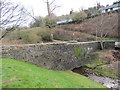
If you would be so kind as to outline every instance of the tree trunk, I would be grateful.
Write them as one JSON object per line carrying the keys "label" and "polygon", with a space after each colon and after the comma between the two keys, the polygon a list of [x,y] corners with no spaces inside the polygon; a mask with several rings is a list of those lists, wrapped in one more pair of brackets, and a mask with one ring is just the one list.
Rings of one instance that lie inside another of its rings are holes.
{"label": "tree trunk", "polygon": [[103,15],[101,15],[101,31],[100,29],[101,33],[100,31],[101,36],[100,39],[101,49],[103,50],[104,49],[103,42]]}
{"label": "tree trunk", "polygon": [[4,33],[0,38],[1,41],[2,39],[3,38],[9,33],[15,30],[15,28],[13,27],[11,28]]}
{"label": "tree trunk", "polygon": [[104,48],[102,37],[100,41],[101,49],[102,51]]}
{"label": "tree trunk", "polygon": [[48,14],[49,18],[51,14],[50,12],[50,8],[49,1],[47,0],[47,6]]}

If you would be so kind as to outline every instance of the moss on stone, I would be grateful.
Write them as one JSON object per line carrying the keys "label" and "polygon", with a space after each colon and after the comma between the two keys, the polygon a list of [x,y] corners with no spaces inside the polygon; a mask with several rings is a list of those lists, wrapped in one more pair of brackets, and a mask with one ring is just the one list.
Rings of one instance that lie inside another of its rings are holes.
{"label": "moss on stone", "polygon": [[75,55],[77,59],[81,59],[83,55],[83,50],[77,46],[75,45],[74,44],[73,48]]}

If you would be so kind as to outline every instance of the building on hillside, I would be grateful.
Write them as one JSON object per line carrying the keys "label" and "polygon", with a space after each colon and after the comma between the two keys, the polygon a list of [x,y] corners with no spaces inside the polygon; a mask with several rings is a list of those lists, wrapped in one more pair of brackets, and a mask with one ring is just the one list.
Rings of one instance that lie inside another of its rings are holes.
{"label": "building on hillside", "polygon": [[103,13],[116,10],[120,9],[120,3],[116,4],[114,4],[110,6],[107,6],[99,9],[103,12],[101,13]]}
{"label": "building on hillside", "polygon": [[62,24],[72,22],[72,19],[63,19],[65,20],[60,20],[55,23],[59,24]]}

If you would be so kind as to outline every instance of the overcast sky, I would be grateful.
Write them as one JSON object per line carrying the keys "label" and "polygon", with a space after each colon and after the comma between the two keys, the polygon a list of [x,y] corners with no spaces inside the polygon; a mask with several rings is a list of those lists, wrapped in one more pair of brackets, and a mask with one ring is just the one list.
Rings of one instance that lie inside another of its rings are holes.
{"label": "overcast sky", "polygon": [[[74,11],[79,11],[80,8],[85,8],[83,9],[90,7],[92,7],[96,5],[96,2],[100,2],[102,6],[103,4],[105,7],[108,3],[110,5],[115,1],[117,0],[56,0],[55,4],[61,6],[60,8],[56,9],[54,13],[59,16],[62,15],[69,14],[69,13],[72,7]],[[47,15],[47,12],[46,3],[43,2],[47,0],[10,0],[13,2],[20,3],[26,7],[26,8],[30,10],[33,9],[34,11],[34,15],[37,16],[43,16],[43,17]],[[48,1],[52,1],[54,0],[50,0]]]}

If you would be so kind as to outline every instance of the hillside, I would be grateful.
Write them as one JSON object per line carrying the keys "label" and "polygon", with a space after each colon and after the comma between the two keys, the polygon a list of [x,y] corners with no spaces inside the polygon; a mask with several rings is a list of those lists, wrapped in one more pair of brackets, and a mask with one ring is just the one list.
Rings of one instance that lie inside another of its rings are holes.
{"label": "hillside", "polygon": [[[61,28],[67,30],[73,31],[82,32],[93,35],[96,35],[96,29],[98,32],[98,36],[100,36],[100,30],[103,30],[105,35],[107,32],[107,36],[105,37],[112,38],[117,38],[119,37],[118,33],[119,29],[119,25],[118,20],[119,22],[119,18],[120,8],[119,10],[106,13],[92,18],[88,19],[83,22],[79,24],[70,24],[62,25],[58,25],[57,28]],[[101,23],[102,21],[102,25]]]}
{"label": "hillside", "polygon": [[2,40],[2,45],[19,44],[30,44],[35,43],[48,42],[52,41],[51,34],[53,31],[53,30],[47,28],[35,27],[37,28],[32,28],[20,30],[15,30],[7,34]]}
{"label": "hillside", "polygon": [[[96,30],[97,32],[98,39],[101,35],[101,30],[103,31],[103,35],[107,36],[103,39],[106,40],[117,40],[118,37],[119,39],[119,26],[118,19],[120,11],[120,8],[119,10],[106,13],[103,14],[86,20],[79,24],[72,24],[58,25],[54,28],[51,28],[51,29],[39,27],[26,29],[22,30],[16,30],[12,32],[7,35],[2,39],[2,43],[3,45],[16,44],[30,44],[35,43],[50,42],[54,40],[58,40],[65,41],[76,40],[80,42],[91,41],[95,41],[96,39]],[[51,37],[51,34],[53,34],[53,37]],[[102,25],[101,23],[102,21]]]}
{"label": "hillside", "polygon": [[67,41],[74,40],[76,40],[80,42],[90,41],[94,41],[95,40],[95,36],[85,33],[81,32],[77,32],[73,30],[68,31],[65,29],[59,28],[55,28],[53,35],[54,35],[54,39],[59,40],[65,41],[63,40]]}
{"label": "hillside", "polygon": [[0,59],[1,60],[2,60],[2,63],[1,62],[0,64],[2,64],[2,84],[3,84],[2,87],[5,88],[105,88],[105,86],[103,86],[100,84],[89,79],[88,78],[78,74],[68,71],[54,71],[45,69],[38,67],[35,66],[30,64],[18,61],[10,59],[5,59],[4,57],[4,59]]}

